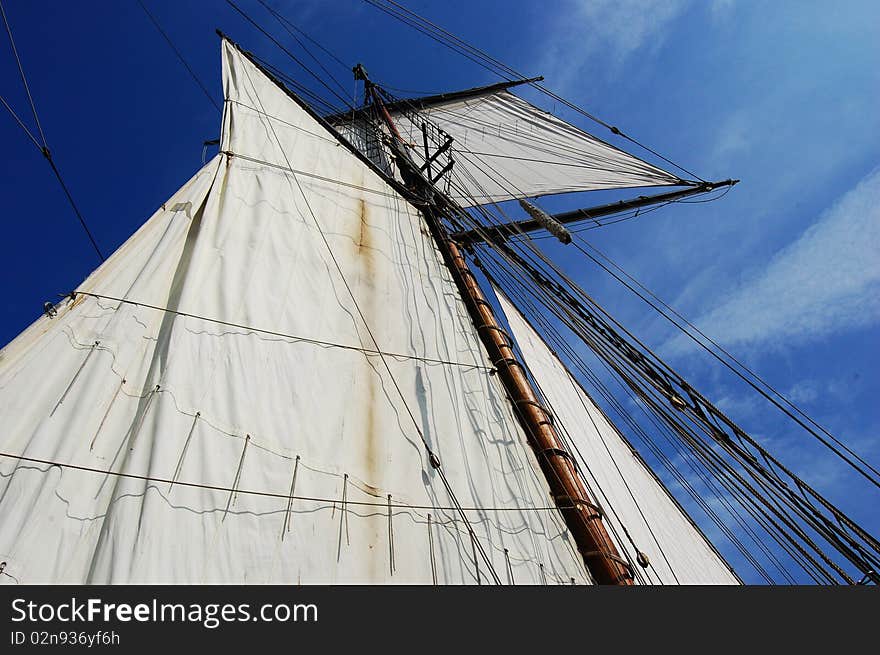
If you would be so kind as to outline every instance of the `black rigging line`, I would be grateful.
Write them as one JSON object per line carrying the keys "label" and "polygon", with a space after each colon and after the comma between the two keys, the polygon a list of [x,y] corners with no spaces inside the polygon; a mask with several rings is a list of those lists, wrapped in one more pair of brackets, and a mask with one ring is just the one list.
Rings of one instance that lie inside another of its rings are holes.
{"label": "black rigging line", "polygon": [[379,349],[372,349],[296,335],[218,319],[124,298],[120,298],[86,291],[77,290],[70,293],[71,296],[81,295],[144,308],[183,317],[196,319],[224,326],[291,340],[295,342],[308,343],[324,347],[330,347],[361,352],[367,355],[383,355],[399,360],[403,359],[421,361],[430,364],[440,364],[471,369],[494,370],[492,367],[477,363],[468,363],[386,351]]}
{"label": "black rigging line", "polygon": [[292,29],[301,34],[347,70],[350,68],[331,52],[304,32],[284,16],[271,6],[264,0],[257,0],[279,23],[304,52],[310,56],[327,76],[342,90],[343,94],[347,93],[347,89],[342,84],[302,42],[293,32]]}
{"label": "black rigging line", "polygon": [[[580,239],[587,247],[594,250],[613,267],[686,325],[716,348],[755,380],[761,384],[807,421],[815,426],[856,460],[876,475],[880,476],[880,472],[873,466],[818,424],[802,410],[754,372],[728,351],[628,273],[592,244]],[[749,379],[740,371],[679,324],[662,309],[584,249],[579,243],[575,242],[576,248],[679,329],[698,345],[727,367],[750,386],[852,467],[876,486],[880,486],[877,481],[795,416],[775,399]]]}
{"label": "black rigging line", "polygon": [[[476,47],[471,45],[429,20],[391,0],[384,0],[397,9],[380,4],[378,0],[363,0],[368,4],[384,12],[455,51],[481,66],[505,79],[524,78],[525,76]],[[614,126],[561,96],[538,82],[530,82],[531,86],[576,112],[604,127],[614,134],[627,140],[701,182],[706,182],[701,177],[668,158]]]}
{"label": "black rigging line", "polygon": [[10,40],[11,47],[16,61],[22,82],[26,92],[33,116],[39,132],[44,149],[48,147],[47,143],[35,106],[28,82],[22,65],[8,20],[2,2],[0,2],[0,10],[8,36]]}
{"label": "black rigging line", "polygon": [[[874,557],[866,552],[860,544],[854,544],[847,534],[842,532],[829,523],[828,519],[817,513],[816,508],[808,503],[804,504],[796,497],[792,497],[781,478],[777,484],[778,477],[768,477],[768,472],[759,468],[751,470],[750,474],[761,487],[770,492],[777,495],[792,511],[832,544],[842,555],[854,563],[858,562],[857,566],[864,571],[864,560],[859,560],[859,556],[838,538],[840,534],[860,554],[870,558]],[[710,412],[711,416],[719,418],[733,431],[737,439],[747,438],[750,444],[758,449],[759,454],[766,459],[770,457],[773,463],[795,482],[801,490],[806,490],[830,512],[832,513],[838,522],[845,521],[846,526],[858,532],[860,537],[872,543],[872,538],[861,530],[838,510],[829,504],[790,472],[782,467],[777,460],[771,456],[755,442],[744,433],[700,395],[675,375],[673,371],[669,370],[673,377],[666,379],[675,380],[677,384],[684,384],[682,390],[693,398],[695,403],[699,400],[703,409]],[[537,250],[530,246],[533,250],[554,272],[580,293],[587,302],[631,338],[635,339],[636,344],[643,349],[647,348],[621,326],[588,296],[572,281],[550,261]],[[810,540],[808,536],[789,519],[783,515],[772,505],[767,505],[779,518],[785,520],[784,524],[788,526],[826,562],[840,574],[845,581],[851,581],[849,577],[838,567],[825,556],[815,543]],[[626,357],[617,364],[613,365],[618,374],[624,377],[629,385],[647,400],[645,393],[636,383],[634,379],[624,372],[620,365],[632,368],[632,363],[626,362]],[[583,333],[583,337],[589,346],[604,358],[612,357],[609,362],[621,356],[612,350],[602,354],[607,345],[600,346],[600,342],[594,342]],[[732,450],[721,441],[720,444],[725,445],[725,450],[743,465],[751,465],[754,458],[745,451],[739,450]],[[651,401],[653,409],[660,412],[666,422],[671,422],[672,426],[681,423],[669,414],[653,401]],[[551,281],[544,274],[538,273],[536,269],[531,269],[530,275],[540,286],[544,286]],[[753,494],[758,493],[754,487],[746,484],[745,479],[737,474],[740,482],[748,492]],[[820,566],[816,560],[808,556],[797,543],[792,542],[796,549],[805,555],[814,566]],[[588,325],[596,329],[596,321],[598,317],[594,315],[586,315],[589,320],[584,326]],[[698,424],[706,418],[700,414],[689,416],[689,420],[697,420]],[[502,253],[514,254],[503,244],[492,244],[499,247]],[[635,368],[634,372],[643,377],[646,372],[656,374],[656,370],[650,370],[645,371]],[[462,212],[460,217],[472,222],[473,218],[468,214]],[[764,513],[765,517],[775,526],[779,526],[768,514]],[[555,283],[553,287],[556,294],[564,290]],[[517,266],[526,265],[524,260],[517,256]],[[607,337],[609,327],[606,323],[605,331],[598,334]],[[620,335],[612,328],[610,334],[619,339]],[[729,464],[724,464],[732,475],[736,470],[731,468]],[[664,370],[669,368],[657,359],[657,363]],[[710,436],[717,441],[719,436],[713,432]],[[651,381],[650,385],[655,386],[658,391],[662,387],[656,387],[656,382]],[[767,481],[771,482],[775,487],[767,488]],[[647,349],[646,351],[656,360],[656,356]],[[683,423],[676,430],[684,429]],[[485,212],[485,208],[476,208],[480,211]],[[560,296],[555,301],[562,300],[564,296]],[[690,439],[691,443],[695,445],[697,442]],[[578,333],[577,327],[571,326]],[[499,206],[498,211],[504,213]],[[570,300],[573,296],[567,296]],[[580,305],[576,303],[575,308]],[[579,315],[581,310],[577,310]],[[841,523],[842,528],[845,523]],[[827,578],[830,582],[832,578]]]}
{"label": "black rigging line", "polygon": [[342,105],[348,109],[354,109],[354,107],[346,97],[342,96],[335,90],[331,87],[305,63],[282,44],[270,33],[260,25],[249,15],[231,0],[225,0],[227,4],[231,7],[256,29],[272,42],[276,46],[338,99],[342,102]]}
{"label": "black rigging line", "polygon": [[136,0],[149,19],[170,47],[192,78],[215,108],[222,113],[221,107],[188,63],[182,54],[162,27],[158,21],[141,0]]}
{"label": "black rigging line", "polygon": [[105,259],[92,233],[88,227],[68,188],[59,170],[54,162],[39,119],[23,67],[20,60],[9,23],[1,1],[0,10],[18,67],[23,84],[26,91],[36,124],[42,140],[42,146],[36,139],[20,118],[16,114],[4,99],[0,98],[7,109],[19,125],[44,156],[63,190],[82,227],[86,233],[95,251],[103,263]]}

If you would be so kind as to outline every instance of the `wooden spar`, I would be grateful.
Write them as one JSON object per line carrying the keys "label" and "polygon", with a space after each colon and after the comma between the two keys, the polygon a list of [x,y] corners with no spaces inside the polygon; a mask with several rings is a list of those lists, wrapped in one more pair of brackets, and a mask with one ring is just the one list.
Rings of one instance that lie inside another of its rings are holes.
{"label": "wooden spar", "polygon": [[[574,222],[595,219],[629,210],[641,208],[666,202],[673,202],[694,195],[737,184],[739,180],[729,179],[717,182],[703,182],[685,189],[648,196],[641,196],[627,200],[623,200],[595,207],[574,210],[552,215],[553,219],[563,225]],[[501,225],[487,226],[479,230],[468,230],[451,236],[462,245],[498,239],[503,240],[509,237],[541,229],[545,227],[538,221],[533,219]]]}
{"label": "wooden spar", "polygon": [[598,585],[633,585],[633,573],[629,564],[619,553],[604,526],[602,510],[589,496],[572,457],[557,433],[548,410],[543,407],[534,391],[522,365],[515,356],[510,338],[500,325],[458,246],[448,235],[440,221],[442,206],[429,181],[424,178],[410,158],[395,126],[378,93],[370,94],[380,116],[397,139],[398,147],[394,148],[399,166],[411,169],[402,172],[404,179],[419,185],[433,201],[424,203],[423,210],[434,239],[455,282],[472,320],[506,391],[548,483],[553,499],[563,516],[587,568]]}

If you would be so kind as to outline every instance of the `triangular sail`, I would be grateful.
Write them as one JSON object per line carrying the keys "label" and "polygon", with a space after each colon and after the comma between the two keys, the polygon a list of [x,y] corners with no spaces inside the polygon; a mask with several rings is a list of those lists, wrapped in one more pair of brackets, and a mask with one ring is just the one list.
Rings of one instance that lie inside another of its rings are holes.
{"label": "triangular sail", "polygon": [[588,575],[549,496],[546,484],[420,214],[227,41],[222,42],[225,106],[221,152],[155,214],[51,316],[43,316],[0,353],[0,560],[6,562],[4,581],[83,583],[332,583],[349,582],[488,583],[589,582]]}
{"label": "triangular sail", "polygon": [[604,509],[604,519],[619,550],[627,554],[630,562],[637,563],[639,550],[648,555],[650,566],[645,572],[645,582],[665,584],[736,584],[738,580],[729,567],[694,525],[640,458],[548,346],[500,289],[494,289],[526,363],[537,382],[559,425],[563,428],[587,465],[585,476]]}
{"label": "triangular sail", "polygon": [[424,162],[422,119],[432,122],[452,137],[453,181],[447,192],[463,207],[518,198],[577,191],[672,185],[683,183],[678,177],[621,150],[538,108],[507,90],[496,90],[483,95],[433,104],[419,110],[394,112],[394,118],[404,138],[413,144],[412,154]]}

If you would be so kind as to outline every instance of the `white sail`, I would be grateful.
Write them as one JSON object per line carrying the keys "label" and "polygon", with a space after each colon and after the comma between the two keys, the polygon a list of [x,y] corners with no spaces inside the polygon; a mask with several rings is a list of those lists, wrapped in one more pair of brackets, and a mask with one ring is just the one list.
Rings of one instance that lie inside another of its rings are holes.
{"label": "white sail", "polygon": [[650,566],[645,572],[646,582],[657,584],[738,584],[737,577],[627,442],[512,303],[498,288],[494,289],[527,365],[534,376],[558,424],[562,426],[587,465],[585,476],[596,498],[604,509],[604,521],[619,550],[626,553],[631,562],[636,562],[639,550],[648,555]]}
{"label": "white sail", "polygon": [[[446,268],[418,212],[225,40],[222,45],[225,104],[221,152],[167,202],[51,316],[43,316],[0,352],[0,560],[6,563],[3,582],[43,583],[487,583],[494,571],[503,583],[590,582],[543,478]],[[430,464],[422,437],[442,463],[439,471]]]}
{"label": "white sail", "polygon": [[432,122],[453,137],[452,156],[455,162],[452,170],[454,181],[447,192],[464,207],[519,198],[566,192],[681,184],[679,178],[615,147],[536,107],[508,91],[504,90],[427,106],[416,115],[405,111],[393,114],[402,136],[413,145],[412,154],[420,161],[424,161],[421,116]]}

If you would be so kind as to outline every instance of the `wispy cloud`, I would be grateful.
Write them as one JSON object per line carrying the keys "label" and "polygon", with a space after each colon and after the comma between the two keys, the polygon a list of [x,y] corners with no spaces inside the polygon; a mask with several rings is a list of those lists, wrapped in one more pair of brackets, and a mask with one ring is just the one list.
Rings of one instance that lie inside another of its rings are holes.
{"label": "wispy cloud", "polygon": [[[802,344],[836,332],[872,324],[880,318],[880,183],[880,169],[876,169],[844,195],[809,228],[773,257],[765,269],[737,287],[720,303],[697,320],[701,328],[721,343],[731,346],[744,344],[775,347],[786,344]],[[688,346],[684,339],[676,336],[663,350],[674,355]]]}
{"label": "wispy cloud", "polygon": [[660,46],[669,27],[689,4],[691,0],[577,0],[559,7],[550,32],[554,37],[546,43],[541,67],[556,88],[564,88],[581,73],[586,65],[600,61],[602,65],[617,68],[636,52],[643,49],[654,49]]}

